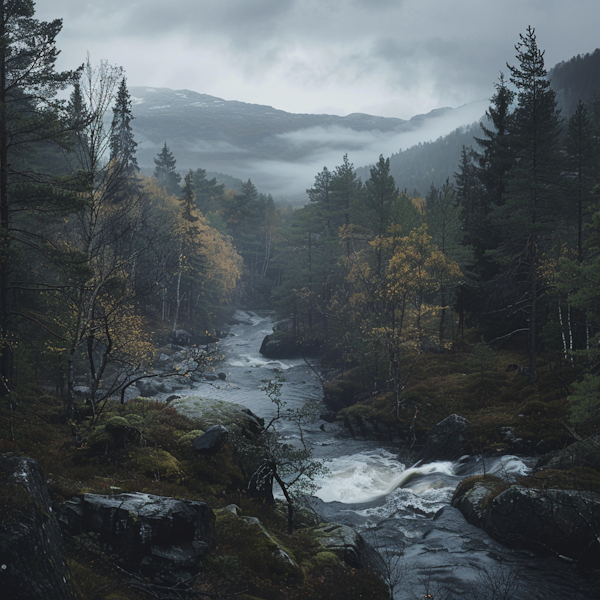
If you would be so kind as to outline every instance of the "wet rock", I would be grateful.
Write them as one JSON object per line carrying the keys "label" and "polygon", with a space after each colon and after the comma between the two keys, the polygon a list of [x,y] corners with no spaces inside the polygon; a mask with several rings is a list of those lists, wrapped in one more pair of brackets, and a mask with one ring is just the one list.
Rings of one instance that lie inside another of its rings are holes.
{"label": "wet rock", "polygon": [[192,342],[192,335],[188,332],[184,330],[177,330],[173,332],[172,339],[172,343],[178,346],[190,346]]}
{"label": "wet rock", "polygon": [[463,433],[467,426],[467,420],[461,416],[453,414],[440,422],[433,428],[425,445],[418,457],[418,459],[426,463],[434,461],[451,460],[456,460],[466,453],[464,446],[464,438]]}
{"label": "wet rock", "polygon": [[527,547],[543,554],[555,553],[587,562],[597,560],[600,555],[600,548],[598,542],[600,515],[600,495],[596,493],[571,490],[536,490],[514,485],[494,498],[484,516],[484,528],[492,537],[505,544]]}
{"label": "wet rock", "polygon": [[241,515],[240,508],[236,505],[229,505],[217,512],[231,519],[239,520],[239,522],[251,527],[252,537],[256,544],[256,553],[271,563],[274,570],[294,578],[299,575],[300,569],[294,560],[284,549],[264,526],[258,518],[254,517]]}
{"label": "wet rock", "polygon": [[345,525],[334,523],[328,523],[320,525],[312,530],[326,550],[333,553],[350,566],[356,568],[364,568],[377,569],[380,559],[376,551],[366,542],[362,536],[351,527]]}
{"label": "wet rock", "polygon": [[336,419],[337,415],[337,412],[333,411],[327,411],[320,414],[319,418],[324,421],[328,423],[334,423]]}
{"label": "wet rock", "polygon": [[156,581],[174,584],[190,578],[199,572],[199,561],[214,547],[215,533],[215,516],[207,503],[136,493],[111,496],[85,494],[66,503],[60,517],[61,523],[67,532],[74,534],[86,532],[96,534],[101,544],[109,548],[117,557],[118,562],[128,571],[137,572]]}
{"label": "wet rock", "polygon": [[228,440],[229,436],[229,431],[222,425],[215,425],[207,430],[202,436],[200,436],[193,441],[193,446],[196,453],[203,455],[213,455],[219,452],[224,447]]}
{"label": "wet rock", "polygon": [[457,489],[452,501],[452,506],[460,510],[470,524],[483,527],[484,520],[487,508],[491,497],[498,489],[501,484],[505,489],[506,487],[500,479],[494,476],[477,476],[471,479],[476,480],[470,485],[468,480],[463,480]]}
{"label": "wet rock", "polygon": [[227,376],[226,373],[222,372],[221,372],[217,374],[217,375],[220,380],[225,381],[227,380]]}
{"label": "wet rock", "polygon": [[219,424],[225,426],[232,435],[240,436],[248,440],[252,440],[260,436],[263,430],[264,420],[242,405],[215,399],[209,399],[198,396],[185,396],[185,402],[178,407],[178,411],[188,415],[202,420],[207,428]]}
{"label": "wet rock", "polygon": [[586,491],[554,489],[545,490],[505,484],[500,486],[480,481],[460,495],[460,485],[451,504],[462,512],[469,523],[480,526],[494,539],[509,546],[528,548],[540,554],[566,556],[579,561],[592,563],[600,558],[600,546],[598,542],[600,515],[600,494]]}
{"label": "wet rock", "polygon": [[14,600],[72,600],[72,595],[68,583],[68,575],[59,525],[53,513],[47,488],[38,463],[30,458],[5,455],[0,458],[0,588],[3,598]]}
{"label": "wet rock", "polygon": [[277,334],[271,334],[266,336],[261,344],[260,353],[267,358],[274,359],[280,359],[299,358],[311,356],[318,356],[320,345],[316,340],[298,340],[294,335],[283,335],[279,333]]}

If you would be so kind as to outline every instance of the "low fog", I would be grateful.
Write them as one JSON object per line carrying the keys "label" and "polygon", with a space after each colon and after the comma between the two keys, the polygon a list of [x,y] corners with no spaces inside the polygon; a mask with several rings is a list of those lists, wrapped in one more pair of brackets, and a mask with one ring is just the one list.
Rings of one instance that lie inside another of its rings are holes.
{"label": "low fog", "polygon": [[[246,150],[223,141],[211,142],[204,140],[190,141],[166,141],[177,160],[177,168],[183,173],[190,169],[202,168],[209,172],[217,171],[244,180],[251,179],[261,192],[271,194],[277,199],[303,203],[307,200],[305,190],[313,186],[315,175],[325,167],[332,170],[341,163],[345,153],[356,168],[374,164],[381,153],[386,157],[421,143],[432,141],[459,128],[482,119],[489,104],[487,99],[454,109],[442,109],[430,115],[416,116],[406,125],[411,127],[403,132],[382,132],[378,130],[360,131],[342,127],[313,127],[271,136],[264,140],[263,144],[270,157],[257,158]],[[138,149],[143,158],[141,163],[148,171],[152,165],[149,156],[156,156],[163,145],[142,140]],[[278,148],[285,148],[286,159],[275,159]]]}

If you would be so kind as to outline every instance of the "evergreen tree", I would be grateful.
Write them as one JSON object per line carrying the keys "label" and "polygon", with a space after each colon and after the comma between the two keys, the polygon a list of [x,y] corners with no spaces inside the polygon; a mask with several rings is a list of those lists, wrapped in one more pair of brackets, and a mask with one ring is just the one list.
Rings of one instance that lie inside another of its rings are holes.
{"label": "evergreen tree", "polygon": [[565,150],[567,171],[575,207],[574,211],[576,215],[577,254],[579,263],[583,263],[583,243],[584,221],[590,203],[593,198],[590,192],[595,181],[596,165],[598,158],[594,141],[592,125],[586,106],[580,101],[568,123],[565,141]]}
{"label": "evergreen tree", "polygon": [[[348,229],[351,220],[350,218],[351,210],[359,198],[362,187],[361,181],[355,172],[353,164],[349,161],[347,153],[343,158],[343,164],[336,167],[331,181],[332,199],[332,226],[336,232],[342,227]],[[349,240],[346,244],[346,255],[349,256],[350,250]]]}
{"label": "evergreen tree", "polygon": [[214,213],[218,211],[221,207],[225,192],[223,184],[217,184],[217,178],[207,179],[205,169],[198,168],[194,173],[194,189],[196,200],[196,205],[203,214]]}
{"label": "evergreen tree", "polygon": [[320,214],[326,225],[324,234],[330,237],[337,234],[333,231],[332,222],[332,191],[331,187],[333,174],[325,166],[321,172],[316,175],[314,185],[312,188],[306,190],[309,200],[317,206]]}
{"label": "evergreen tree", "polygon": [[135,154],[137,145],[134,139],[131,123],[133,119],[131,104],[131,99],[127,87],[125,78],[123,78],[120,84],[113,109],[113,118],[111,127],[110,144],[110,160],[118,163],[120,169],[124,176],[130,177],[140,171]]}
{"label": "evergreen tree", "polygon": [[182,215],[185,220],[189,222],[197,221],[199,216],[195,213],[196,205],[196,201],[194,185],[194,173],[191,169],[184,177],[184,183],[182,187],[182,197],[181,201],[182,205]]}
{"label": "evergreen tree", "polygon": [[179,184],[182,178],[176,170],[176,160],[165,142],[161,151],[154,160],[155,166],[153,175],[166,190],[170,194],[179,195],[180,191]]}
{"label": "evergreen tree", "polygon": [[518,66],[509,66],[511,81],[517,89],[518,105],[513,114],[511,142],[515,150],[515,163],[507,174],[506,191],[502,198],[503,204],[493,208],[493,224],[497,227],[502,239],[495,257],[502,270],[496,281],[499,290],[511,290],[511,297],[507,299],[510,315],[525,315],[526,321],[516,327],[527,332],[527,348],[530,383],[537,381],[537,341],[539,325],[538,302],[544,290],[539,281],[540,266],[543,253],[549,246],[550,236],[560,219],[562,209],[559,200],[561,165],[559,151],[560,118],[556,108],[555,92],[550,88],[544,63],[544,52],[538,48],[534,29],[529,27],[516,46]]}
{"label": "evergreen tree", "polygon": [[[67,144],[62,111],[65,105],[56,99],[57,93],[76,81],[77,73],[72,71],[56,72],[55,63],[59,52],[55,40],[62,27],[61,19],[45,22],[34,19],[35,9],[33,0],[0,0],[0,128],[0,360],[1,396],[12,390],[13,368],[13,350],[18,317],[16,313],[24,314],[23,307],[15,312],[13,279],[17,272],[18,244],[23,248],[40,247],[39,232],[25,228],[17,221],[29,214],[55,214],[67,200],[67,195],[54,193],[47,185],[31,183],[37,180],[48,180],[48,172],[42,177],[33,176],[27,151],[41,143]],[[28,282],[32,275],[30,269],[26,269]]]}
{"label": "evergreen tree", "polygon": [[365,215],[370,233],[378,239],[376,250],[376,273],[379,278],[381,274],[382,264],[382,238],[391,224],[391,219],[394,206],[398,198],[399,192],[394,179],[390,173],[390,163],[389,158],[385,159],[380,155],[378,163],[370,171],[370,178],[365,185],[364,203]]}
{"label": "evergreen tree", "polygon": [[[482,149],[482,153],[476,153],[478,165],[478,175],[484,187],[486,194],[485,203],[487,207],[502,204],[503,196],[506,191],[506,176],[514,164],[515,160],[514,151],[512,146],[511,129],[513,117],[513,111],[512,104],[515,98],[515,94],[507,85],[503,73],[500,74],[499,82],[495,84],[496,92],[491,100],[491,104],[486,113],[491,129],[482,123],[481,127],[484,137],[474,139]],[[487,217],[487,211],[484,206],[484,213],[483,217]]]}

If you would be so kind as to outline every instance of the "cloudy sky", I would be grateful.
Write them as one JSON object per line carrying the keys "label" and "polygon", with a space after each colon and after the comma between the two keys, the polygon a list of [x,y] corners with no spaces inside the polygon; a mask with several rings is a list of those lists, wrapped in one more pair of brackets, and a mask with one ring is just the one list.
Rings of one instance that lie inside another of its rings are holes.
{"label": "cloudy sky", "polygon": [[491,96],[494,82],[507,61],[514,63],[514,43],[529,24],[536,28],[539,47],[546,49],[546,66],[599,47],[600,0],[397,0],[37,0],[37,17],[44,20],[63,18],[63,30],[57,42],[61,52],[59,69],[71,68],[83,62],[88,50],[94,63],[102,58],[125,68],[129,84],[191,90],[233,100],[270,105],[291,112],[329,113],[342,115],[357,112],[405,118],[443,106],[457,106]]}

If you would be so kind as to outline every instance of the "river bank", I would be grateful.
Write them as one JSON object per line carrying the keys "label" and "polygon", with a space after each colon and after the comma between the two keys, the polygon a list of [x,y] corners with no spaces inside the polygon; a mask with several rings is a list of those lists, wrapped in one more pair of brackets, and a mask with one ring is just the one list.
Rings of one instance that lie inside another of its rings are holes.
{"label": "river bank", "polygon": [[[467,523],[461,513],[450,505],[456,485],[466,477],[495,473],[510,479],[530,473],[537,459],[504,454],[483,459],[478,455],[458,461],[437,461],[411,469],[412,452],[401,448],[400,443],[353,438],[343,424],[318,421],[306,428],[304,434],[312,445],[315,457],[323,460],[331,473],[317,482],[319,487],[313,506],[323,518],[353,526],[387,555],[399,555],[397,568],[406,575],[395,593],[396,600],[410,600],[426,589],[446,590],[448,598],[466,597],[476,589],[490,588],[497,579],[510,580],[518,589],[512,598],[568,598],[579,599],[595,597],[589,582],[578,576],[575,564],[555,558],[541,558],[527,551],[510,549],[491,539],[484,531]],[[202,391],[203,395],[220,398],[230,397],[267,419],[273,408],[260,390],[260,382],[278,373],[285,376],[283,392],[291,406],[322,399],[322,387],[315,370],[302,359],[266,359],[259,352],[264,336],[272,332],[273,322],[270,315],[250,313],[246,322],[232,326],[230,335],[220,343],[226,357],[221,366],[227,374],[227,380]],[[296,433],[291,426],[283,432],[292,444]],[[183,396],[181,400],[183,410],[193,411]]]}

